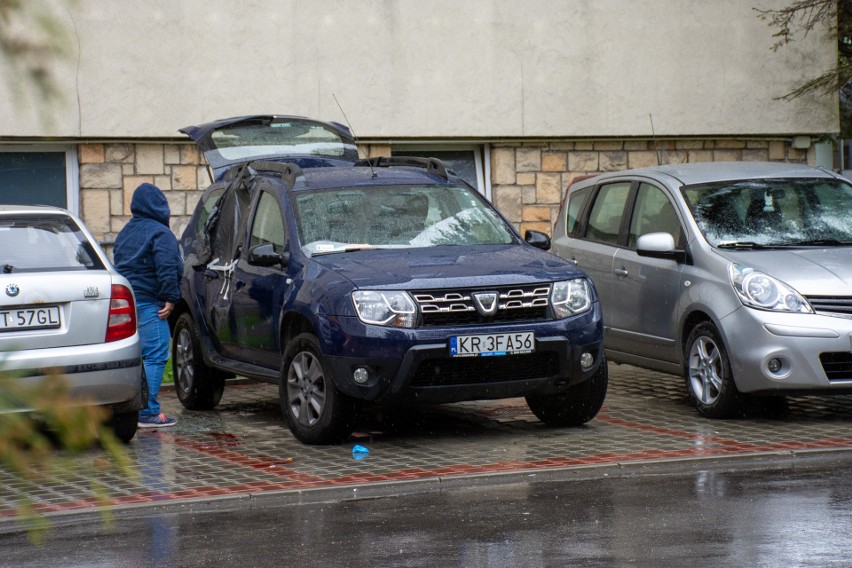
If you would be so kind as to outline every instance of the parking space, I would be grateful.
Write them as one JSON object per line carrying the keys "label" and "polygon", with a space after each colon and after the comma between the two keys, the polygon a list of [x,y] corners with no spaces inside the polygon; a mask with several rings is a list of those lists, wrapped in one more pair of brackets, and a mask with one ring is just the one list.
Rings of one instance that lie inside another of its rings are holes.
{"label": "parking space", "polygon": [[[128,447],[133,476],[106,466],[102,451],[96,448],[75,459],[83,467],[67,472],[62,481],[29,490],[0,469],[0,519],[9,520],[23,491],[43,514],[92,509],[99,506],[124,506],[281,492],[515,472],[530,473],[558,469],[675,460],[852,449],[852,396],[790,398],[786,408],[754,406],[744,418],[721,421],[701,419],[687,400],[680,378],[630,367],[610,365],[610,392],[598,417],[581,428],[548,429],[533,416],[522,399],[465,403],[413,409],[384,416],[371,416],[346,444],[331,446],[305,446],[295,440],[285,426],[278,405],[276,386],[242,381],[227,387],[221,405],[214,412],[185,411],[171,390],[161,394],[164,411],[179,418],[177,426],[168,429],[140,431]],[[370,450],[364,457],[352,453],[356,443]]]}

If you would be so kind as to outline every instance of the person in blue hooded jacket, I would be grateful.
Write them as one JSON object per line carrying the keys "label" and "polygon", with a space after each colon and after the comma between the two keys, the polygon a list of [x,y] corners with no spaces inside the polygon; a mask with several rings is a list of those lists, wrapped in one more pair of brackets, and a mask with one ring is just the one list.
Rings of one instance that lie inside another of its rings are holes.
{"label": "person in blue hooded jacket", "polygon": [[143,183],[135,189],[131,203],[132,218],[117,236],[114,248],[114,263],[118,272],[130,282],[135,295],[137,306],[137,318],[143,362],[148,384],[148,407],[140,411],[138,424],[140,428],[157,428],[175,425],[176,419],[167,417],[161,412],[158,397],[165,367],[169,357],[170,333],[168,319],[180,297],[180,282],[182,266],[177,239],[169,228],[170,209],[165,196],[159,188],[149,183]]}

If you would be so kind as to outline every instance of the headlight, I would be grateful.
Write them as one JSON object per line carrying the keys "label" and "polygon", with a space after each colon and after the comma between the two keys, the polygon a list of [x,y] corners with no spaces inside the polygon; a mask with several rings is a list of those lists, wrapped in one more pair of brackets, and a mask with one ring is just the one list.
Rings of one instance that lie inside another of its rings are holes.
{"label": "headlight", "polygon": [[359,318],[364,323],[384,326],[414,328],[416,321],[416,308],[414,302],[407,293],[399,291],[378,291],[360,290],[352,293],[353,302]]}
{"label": "headlight", "polygon": [[744,305],[762,310],[803,313],[813,313],[812,308],[804,298],[795,290],[781,281],[751,267],[732,263],[729,270],[732,284],[740,300]]}
{"label": "headlight", "polygon": [[587,311],[592,307],[592,295],[591,288],[588,281],[584,277],[571,280],[558,282],[554,283],[551,295],[551,302],[557,319],[561,319]]}

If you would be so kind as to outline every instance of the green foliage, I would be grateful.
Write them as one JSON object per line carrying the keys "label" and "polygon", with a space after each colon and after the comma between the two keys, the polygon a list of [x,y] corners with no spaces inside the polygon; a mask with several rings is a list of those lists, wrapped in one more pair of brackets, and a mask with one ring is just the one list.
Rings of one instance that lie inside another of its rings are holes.
{"label": "green foliage", "polygon": [[[26,382],[12,374],[1,374],[0,379],[0,468],[5,469],[15,481],[6,488],[12,490],[18,502],[17,514],[21,523],[28,528],[30,538],[37,543],[44,539],[48,525],[30,496],[34,489],[74,476],[88,477],[92,471],[110,469],[132,478],[138,475],[133,468],[124,448],[106,424],[110,417],[108,411],[98,406],[86,405],[80,400],[70,396],[67,381],[59,375],[53,375],[38,383]],[[97,458],[90,461],[75,459],[92,449],[98,441],[105,452],[105,457],[99,453]],[[92,491],[106,505],[105,489],[92,482]],[[112,520],[106,511],[103,520],[108,523]]]}
{"label": "green foliage", "polygon": [[166,364],[164,371],[162,383],[165,385],[174,383],[173,369],[171,357]]}
{"label": "green foliage", "polygon": [[43,0],[0,0],[0,80],[4,79],[13,96],[16,105],[22,107],[29,104],[38,108],[41,119],[48,125],[52,122],[51,114],[45,111],[64,99],[63,91],[57,80],[57,66],[69,62],[77,49],[75,37],[65,24],[75,0],[64,2],[47,2]]}

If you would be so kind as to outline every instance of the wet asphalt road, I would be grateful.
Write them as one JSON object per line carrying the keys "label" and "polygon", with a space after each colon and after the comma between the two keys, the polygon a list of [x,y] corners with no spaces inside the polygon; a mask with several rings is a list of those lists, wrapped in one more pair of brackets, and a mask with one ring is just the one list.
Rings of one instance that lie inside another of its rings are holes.
{"label": "wet asphalt road", "polygon": [[106,530],[97,514],[57,517],[44,545],[34,547],[23,533],[0,535],[0,565],[12,567],[88,566],[149,567],[182,566],[513,567],[524,566],[750,566],[851,566],[852,556],[849,533],[852,528],[852,451],[807,456],[696,461],[486,478],[468,478],[419,492],[410,486],[376,488],[366,488],[120,510],[116,512],[113,531]]}

